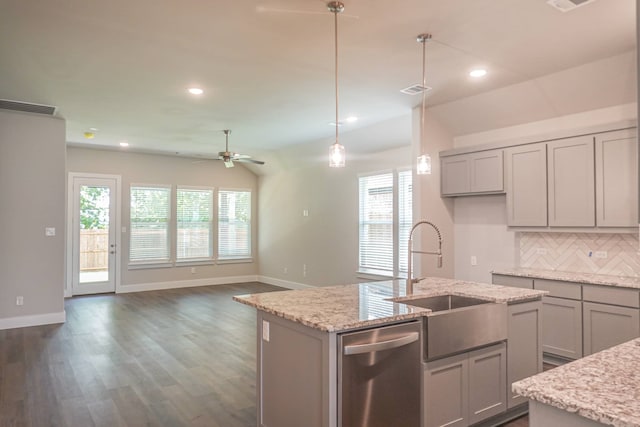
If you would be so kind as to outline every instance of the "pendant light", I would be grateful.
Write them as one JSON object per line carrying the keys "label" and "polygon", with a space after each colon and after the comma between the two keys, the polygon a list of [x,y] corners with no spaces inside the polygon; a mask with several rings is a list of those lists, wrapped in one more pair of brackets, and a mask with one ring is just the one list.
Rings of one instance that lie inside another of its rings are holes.
{"label": "pendant light", "polygon": [[[420,140],[419,142],[421,149],[424,149],[423,145],[425,138],[425,110],[426,100],[425,102],[426,94],[426,75],[425,71],[426,65],[426,43],[432,38],[431,34],[424,33],[417,36],[417,41],[422,44],[422,97],[421,112],[420,135]],[[417,174],[420,175],[431,174],[431,159],[430,155],[425,153],[417,157]]]}
{"label": "pendant light", "polygon": [[339,143],[338,134],[339,120],[338,99],[338,20],[337,15],[344,11],[344,4],[338,1],[335,1],[327,3],[328,10],[334,14],[335,32],[335,142],[330,148],[329,166],[334,168],[345,167],[345,147]]}

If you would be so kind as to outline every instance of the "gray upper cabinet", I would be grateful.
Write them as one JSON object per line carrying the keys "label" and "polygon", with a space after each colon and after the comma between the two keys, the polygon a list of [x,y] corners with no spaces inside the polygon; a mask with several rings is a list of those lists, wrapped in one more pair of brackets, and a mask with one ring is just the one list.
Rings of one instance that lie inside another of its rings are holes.
{"label": "gray upper cabinet", "polygon": [[504,193],[503,159],[503,154],[502,150],[490,150],[464,154],[442,157],[441,160],[441,195],[447,196],[495,193]]}
{"label": "gray upper cabinet", "polygon": [[547,153],[546,143],[538,143],[512,147],[505,150],[505,179],[507,214],[507,226],[547,226]]}
{"label": "gray upper cabinet", "polygon": [[595,195],[594,150],[593,136],[586,135],[554,141],[547,143],[548,169],[548,182],[549,226],[556,227],[595,227]]}
{"label": "gray upper cabinet", "polygon": [[598,226],[607,227],[632,227],[638,224],[638,177],[636,129],[629,129],[601,134],[596,136],[595,141],[596,192],[597,222]]}

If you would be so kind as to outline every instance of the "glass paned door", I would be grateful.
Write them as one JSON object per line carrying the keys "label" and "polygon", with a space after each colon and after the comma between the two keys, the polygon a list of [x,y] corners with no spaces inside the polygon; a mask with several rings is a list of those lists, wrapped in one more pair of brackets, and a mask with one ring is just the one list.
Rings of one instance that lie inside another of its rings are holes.
{"label": "glass paned door", "polygon": [[73,295],[109,292],[115,292],[115,267],[117,250],[115,240],[115,205],[117,198],[115,180],[111,179],[74,177],[73,257]]}

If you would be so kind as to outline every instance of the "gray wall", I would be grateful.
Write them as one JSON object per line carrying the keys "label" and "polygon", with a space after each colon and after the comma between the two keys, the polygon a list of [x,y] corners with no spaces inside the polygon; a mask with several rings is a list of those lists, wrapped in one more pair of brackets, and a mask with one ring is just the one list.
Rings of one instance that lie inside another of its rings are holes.
{"label": "gray wall", "polygon": [[[0,111],[0,234],[2,243],[0,247],[0,328],[10,326],[7,319],[23,316],[34,316],[32,323],[60,321],[63,317],[65,213],[65,121],[41,115]],[[45,237],[45,227],[56,227],[56,237]],[[24,305],[20,307],[15,305],[17,296],[24,296]],[[36,317],[52,315],[46,319]]]}
{"label": "gray wall", "polygon": [[[410,138],[411,121],[409,117],[404,117],[377,126],[377,136],[388,134],[387,145],[400,146],[366,154],[363,149],[374,142],[368,131],[354,131],[341,137],[341,141],[346,148],[347,156],[346,167],[342,169],[328,168],[328,150],[333,141],[319,141],[280,151],[268,162],[270,166],[260,178],[260,229],[259,233],[260,273],[268,282],[293,287],[302,285],[319,286],[353,283],[359,281],[356,273],[358,266],[358,174],[389,171],[395,168],[406,169],[411,168],[411,155]],[[394,141],[392,135],[403,135],[402,139]],[[309,216],[303,216],[303,210],[308,210]],[[374,143],[381,147],[385,146],[379,142]]]}
{"label": "gray wall", "polygon": [[167,282],[196,280],[214,278],[258,275],[258,235],[257,231],[258,215],[258,204],[257,179],[256,175],[241,165],[227,169],[221,161],[194,162],[194,159],[152,154],[132,153],[124,151],[113,151],[68,147],[67,152],[67,172],[112,174],[122,176],[121,212],[122,216],[122,226],[129,230],[129,189],[131,183],[206,186],[218,188],[252,189],[252,216],[253,220],[252,237],[252,249],[255,262],[214,265],[198,265],[195,274],[191,273],[191,266],[163,268],[128,269],[129,237],[128,233],[121,233],[120,261],[122,269],[121,282],[122,290],[126,291],[126,286],[145,284],[151,285]]}

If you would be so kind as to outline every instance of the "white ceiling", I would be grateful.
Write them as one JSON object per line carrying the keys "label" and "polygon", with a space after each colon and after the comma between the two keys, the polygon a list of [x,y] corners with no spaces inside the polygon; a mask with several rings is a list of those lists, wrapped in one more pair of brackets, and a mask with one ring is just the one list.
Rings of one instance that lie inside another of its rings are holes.
{"label": "white ceiling", "polygon": [[[67,122],[67,138],[69,143],[116,147],[121,140],[128,140],[132,150],[176,152],[186,155],[214,154],[224,147],[224,128],[232,129],[231,148],[242,152],[263,151],[330,138],[335,129],[327,124],[334,119],[333,15],[326,12],[325,2],[318,0],[134,0],[89,1],[85,0],[0,0],[0,98],[53,105]],[[398,90],[421,81],[421,46],[414,38],[425,31],[433,34],[434,40],[427,45],[427,85],[433,87],[427,99],[429,107],[452,105],[477,95],[635,50],[635,0],[598,0],[564,14],[546,4],[546,0],[344,0],[345,12],[339,16],[339,69],[341,118],[356,114],[360,121],[340,127],[341,133],[409,114],[421,97],[402,94]],[[478,64],[489,68],[489,76],[475,81],[466,74]],[[206,93],[197,99],[185,92],[189,86],[202,86]],[[98,128],[96,139],[86,140],[82,133],[92,127]],[[462,126],[458,133],[481,130],[478,126]],[[441,108],[442,114],[455,115],[456,108]]]}

